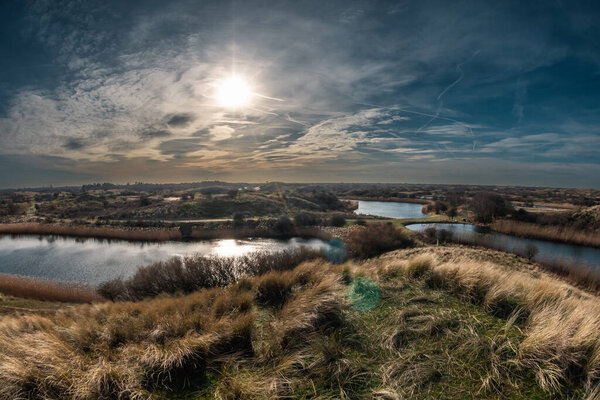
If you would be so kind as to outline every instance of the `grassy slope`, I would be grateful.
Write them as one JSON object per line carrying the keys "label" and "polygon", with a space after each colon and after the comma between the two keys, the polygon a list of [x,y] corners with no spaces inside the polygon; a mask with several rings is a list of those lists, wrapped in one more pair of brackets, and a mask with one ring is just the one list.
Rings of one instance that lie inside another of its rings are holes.
{"label": "grassy slope", "polygon": [[[517,399],[582,398],[586,379],[596,382],[599,370],[598,329],[600,322],[597,299],[545,275],[520,259],[499,252],[451,246],[394,252],[361,264],[332,265],[320,262],[305,264],[292,271],[245,279],[229,288],[206,290],[186,296],[138,302],[69,307],[55,316],[4,317],[0,322],[0,398],[31,397],[63,398],[132,397],[207,399],[320,398],[376,398],[380,399],[417,398],[512,398]],[[347,282],[364,276],[377,284],[382,299],[374,309],[359,311],[352,303]],[[516,309],[522,309],[524,318],[509,318]]]}
{"label": "grassy slope", "polygon": [[[468,397],[497,398],[500,392],[507,398],[522,399],[544,399],[549,397],[535,383],[535,377],[530,373],[519,374],[502,365],[502,357],[516,356],[514,350],[524,338],[519,328],[506,320],[490,315],[477,306],[463,302],[453,296],[423,286],[421,281],[397,277],[377,281],[381,299],[375,308],[367,311],[348,306],[345,310],[344,324],[335,329],[311,334],[304,343],[293,351],[265,361],[260,353],[246,359],[235,359],[211,372],[198,386],[184,391],[162,391],[157,394],[170,398],[208,399],[217,398],[272,398],[278,395],[287,398],[309,399],[364,398],[393,399],[403,395],[416,399],[444,398],[457,399]],[[253,345],[257,349],[268,348],[271,338],[269,324],[278,319],[277,310],[259,308],[255,311],[260,316],[255,324],[256,334]],[[278,374],[283,374],[287,391],[276,393],[267,390],[277,386]],[[363,275],[356,268],[354,274]]]}

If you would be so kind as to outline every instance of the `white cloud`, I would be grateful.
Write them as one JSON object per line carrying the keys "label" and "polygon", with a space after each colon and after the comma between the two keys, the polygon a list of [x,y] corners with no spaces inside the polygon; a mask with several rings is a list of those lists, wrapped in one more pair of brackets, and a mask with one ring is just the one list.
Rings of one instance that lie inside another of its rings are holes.
{"label": "white cloud", "polygon": [[226,125],[219,125],[213,127],[209,129],[209,132],[211,136],[211,139],[215,141],[220,141],[232,138],[234,133],[235,133],[235,129],[232,128]]}

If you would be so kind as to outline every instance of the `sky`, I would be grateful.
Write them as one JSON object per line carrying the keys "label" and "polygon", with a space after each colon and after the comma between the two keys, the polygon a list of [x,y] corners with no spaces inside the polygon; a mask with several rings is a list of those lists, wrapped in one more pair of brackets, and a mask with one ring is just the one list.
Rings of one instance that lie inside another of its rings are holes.
{"label": "sky", "polygon": [[[600,4],[596,1],[289,1],[114,1],[8,0],[0,2],[0,188],[110,182],[184,182],[208,180],[242,181],[451,183],[600,188]],[[223,84],[233,77],[247,86],[247,102],[236,107],[222,103]]]}

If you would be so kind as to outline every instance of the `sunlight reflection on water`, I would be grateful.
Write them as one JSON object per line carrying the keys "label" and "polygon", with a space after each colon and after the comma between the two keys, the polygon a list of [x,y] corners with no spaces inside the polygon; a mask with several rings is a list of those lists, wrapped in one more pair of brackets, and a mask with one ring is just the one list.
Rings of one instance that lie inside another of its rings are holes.
{"label": "sunlight reflection on water", "polygon": [[193,254],[225,256],[240,256],[257,251],[267,251],[274,252],[303,246],[317,250],[327,248],[327,243],[318,239],[308,239],[294,238],[287,240],[263,239],[253,239],[235,240],[225,239],[190,242],[131,242],[116,240],[87,239],[50,236],[25,235],[21,236],[0,235],[0,273],[6,273],[40,277],[49,279],[97,284],[119,276],[126,277],[131,276],[138,267],[165,260],[175,256],[180,257]]}

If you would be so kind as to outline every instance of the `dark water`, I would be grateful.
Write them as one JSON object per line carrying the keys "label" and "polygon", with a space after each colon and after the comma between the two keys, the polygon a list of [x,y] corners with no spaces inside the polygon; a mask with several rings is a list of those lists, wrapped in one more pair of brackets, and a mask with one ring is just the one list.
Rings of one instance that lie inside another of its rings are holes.
{"label": "dark water", "polygon": [[0,273],[7,273],[38,277],[55,280],[97,284],[120,276],[127,277],[132,275],[138,267],[165,260],[175,256],[182,256],[197,253],[205,255],[237,256],[256,251],[279,251],[304,246],[315,249],[326,247],[327,243],[318,239],[307,239],[293,238],[289,240],[261,239],[233,240],[224,239],[192,242],[174,242],[152,243],[132,242],[116,240],[85,239],[51,236],[36,236],[32,235],[16,236],[5,235],[0,237]]}
{"label": "dark water", "polygon": [[428,216],[422,212],[423,204],[418,204],[399,202],[390,202],[368,201],[358,200],[358,208],[353,212],[356,214],[379,216],[390,218],[418,218]]}
{"label": "dark water", "polygon": [[442,223],[440,224],[411,224],[406,227],[413,231],[422,231],[428,227],[436,226],[439,229],[446,229],[452,231],[456,239],[464,238],[466,243],[473,239],[484,240],[494,247],[507,251],[515,252],[519,253],[529,244],[535,245],[539,251],[535,259],[539,261],[557,260],[572,261],[582,265],[598,268],[600,265],[600,249],[596,248],[559,243],[535,239],[524,238],[491,231],[489,229],[467,224],[463,224]]}

